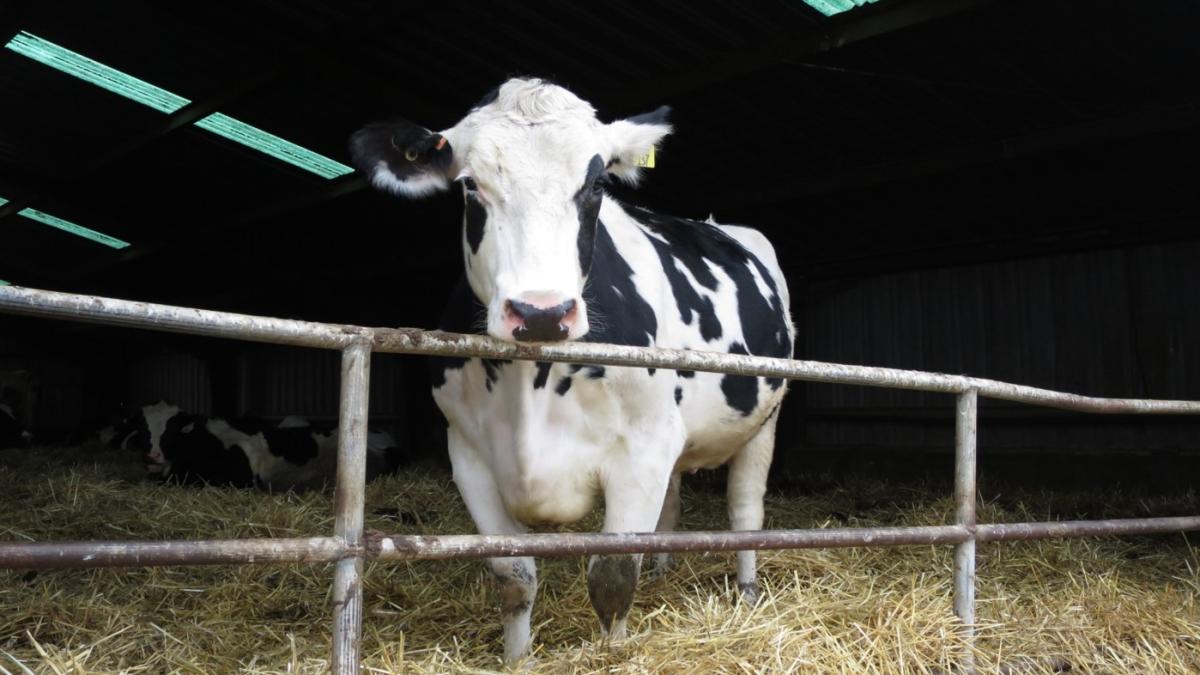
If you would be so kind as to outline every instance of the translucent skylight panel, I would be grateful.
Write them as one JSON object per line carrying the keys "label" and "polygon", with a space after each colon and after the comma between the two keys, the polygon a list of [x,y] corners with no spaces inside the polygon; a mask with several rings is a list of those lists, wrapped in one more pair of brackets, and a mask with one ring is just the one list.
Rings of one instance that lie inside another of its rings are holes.
{"label": "translucent skylight panel", "polygon": [[[32,208],[23,208],[17,214],[35,221],[92,241],[103,244],[115,249],[124,249],[131,245],[122,240]],[[10,201],[0,196],[0,207]]]}
{"label": "translucent skylight panel", "polygon": [[119,239],[43,212],[30,208],[24,208],[18,214],[35,221],[116,249],[123,249],[129,247],[129,243]]}
{"label": "translucent skylight panel", "polygon": [[826,16],[832,16],[871,3],[876,2],[876,0],[804,0],[804,2],[821,13]]}
{"label": "translucent skylight panel", "polygon": [[353,168],[277,136],[224,114],[217,112],[199,120],[195,124],[199,127],[283,161],[312,172],[326,178],[333,178],[353,172]]}
{"label": "translucent skylight panel", "polygon": [[100,87],[165,113],[172,113],[189,104],[190,100],[24,31],[21,31],[6,44],[7,48],[29,58]]}

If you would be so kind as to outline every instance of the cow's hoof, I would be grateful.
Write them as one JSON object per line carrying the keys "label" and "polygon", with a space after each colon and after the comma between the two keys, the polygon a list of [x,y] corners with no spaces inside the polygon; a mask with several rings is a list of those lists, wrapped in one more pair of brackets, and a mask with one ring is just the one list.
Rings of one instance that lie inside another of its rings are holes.
{"label": "cow's hoof", "polygon": [[623,627],[625,618],[630,609],[638,580],[640,560],[631,555],[609,555],[594,557],[588,573],[588,583],[589,597],[603,629],[607,629],[607,634],[615,633],[618,623]]}
{"label": "cow's hoof", "polygon": [[601,626],[602,640],[608,642],[624,640],[627,636],[627,616],[619,619],[615,619],[612,623],[610,627],[606,627],[603,623]]}
{"label": "cow's hoof", "polygon": [[760,595],[760,590],[756,581],[744,583],[738,582],[739,595],[740,601],[750,606],[757,605]]}

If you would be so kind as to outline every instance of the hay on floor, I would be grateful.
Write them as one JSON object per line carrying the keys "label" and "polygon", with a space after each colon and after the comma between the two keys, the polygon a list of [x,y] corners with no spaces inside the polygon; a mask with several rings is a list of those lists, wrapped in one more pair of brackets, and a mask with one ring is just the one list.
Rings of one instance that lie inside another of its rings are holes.
{"label": "hay on floor", "polygon": [[[764,597],[752,608],[736,601],[732,554],[683,555],[664,579],[643,581],[630,621],[630,638],[603,645],[587,599],[583,559],[540,560],[540,591],[534,615],[536,653],[528,668],[543,673],[776,672],[859,673],[930,673],[951,671],[963,647],[951,608],[951,548],[945,547],[766,552],[759,556]],[[330,622],[330,565],[31,571],[0,571],[0,672],[23,673],[319,673],[327,669]],[[983,672],[1027,672],[1166,673],[1200,673],[1197,552],[1182,535],[980,545],[977,662]],[[317,535],[332,531],[331,496],[326,492],[275,495],[221,488],[188,489],[143,482],[136,462],[116,451],[71,448],[0,452],[0,536],[3,540],[205,538]],[[370,564],[366,572],[363,652],[368,673],[468,673],[501,671],[498,604],[483,564],[473,561]],[[865,484],[823,489],[816,494],[770,493],[766,507],[771,528],[949,523],[953,505],[941,491]],[[419,469],[369,486],[367,528],[404,533],[465,533],[473,529],[448,475],[435,469]],[[1086,512],[1091,517],[1198,513],[1194,495],[1149,502],[1104,495],[1000,495],[983,503],[981,521],[1034,520]],[[724,499],[704,485],[685,489],[682,525],[689,529],[723,529]],[[597,517],[579,527],[596,528]]]}

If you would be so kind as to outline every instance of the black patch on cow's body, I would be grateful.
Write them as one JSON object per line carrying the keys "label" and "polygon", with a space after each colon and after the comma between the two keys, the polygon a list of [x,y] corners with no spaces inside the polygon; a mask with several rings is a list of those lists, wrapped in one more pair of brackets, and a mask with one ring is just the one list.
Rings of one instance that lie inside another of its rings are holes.
{"label": "black patch on cow's body", "polygon": [[590,379],[600,379],[604,377],[606,372],[605,368],[600,366],[588,366],[587,377]]}
{"label": "black patch on cow's body", "polygon": [[652,307],[639,293],[633,278],[634,272],[627,261],[621,256],[602,221],[597,221],[594,255],[585,294],[588,304],[590,331],[581,339],[586,342],[606,343],[635,346],[651,346],[657,336],[658,326],[657,317]]}
{"label": "black patch on cow's body", "polygon": [[536,373],[533,385],[534,389],[540,389],[545,387],[549,376],[552,364],[548,362],[536,362]]}
{"label": "black patch on cow's body", "polygon": [[472,253],[477,253],[483,238],[487,219],[487,211],[478,197],[468,192],[464,198],[465,203],[464,210],[464,226],[466,239]]}
{"label": "black patch on cow's body", "polygon": [[686,378],[690,379],[695,377],[695,371],[689,370],[676,370],[678,377]]}
{"label": "black patch on cow's body", "polygon": [[683,396],[682,386],[676,386],[674,391],[675,401],[678,406],[680,404]]}
{"label": "black patch on cow's body", "polygon": [[235,444],[226,449],[222,441],[207,428],[207,419],[200,416],[180,415],[182,425],[169,441],[164,440],[162,445],[165,456],[170,463],[170,473],[166,480],[188,485],[229,485],[237,487],[254,487],[255,480],[246,454],[240,446]]}
{"label": "black patch on cow's body", "polygon": [[594,252],[598,216],[603,198],[603,185],[605,166],[600,155],[595,155],[589,163],[582,186],[574,197],[579,223],[579,230],[577,236],[577,251],[581,272],[584,276],[588,276]]}
{"label": "black patch on cow's body", "polygon": [[482,363],[485,373],[485,384],[489,392],[499,377],[499,368],[512,362],[510,360],[488,359],[482,359]]}
{"label": "black patch on cow's body", "polygon": [[[486,320],[486,309],[476,298],[465,276],[459,278],[439,322],[439,328],[446,331],[462,333],[479,333],[477,319],[481,316]],[[457,357],[446,357],[434,356],[429,358],[431,385],[436,389],[446,385],[446,370],[461,370],[469,359]]]}
{"label": "black patch on cow's body", "polygon": [[[751,414],[757,405],[758,399],[758,386],[757,377],[749,376],[723,375],[721,382],[721,389],[729,406],[747,416]],[[728,352],[734,354],[747,354],[746,348],[739,343],[735,342],[730,345]]]}
{"label": "black patch on cow's body", "polygon": [[570,389],[573,381],[571,377],[562,377],[554,388],[557,395],[564,396]]}
{"label": "black patch on cow's body", "polygon": [[262,431],[272,455],[283,458],[293,465],[302,466],[318,456],[318,446],[310,428],[304,427],[281,428],[271,427]]}
{"label": "black patch on cow's body", "polygon": [[[718,265],[735,283],[739,317],[748,353],[760,356],[787,358],[791,356],[791,345],[784,307],[775,281],[764,264],[739,242],[715,225],[687,219],[662,216],[641,208],[631,207],[628,212],[650,232],[647,236],[655,246],[680,308],[685,323],[690,323],[683,301],[692,302],[691,310],[699,312],[702,337],[705,330],[706,307],[694,303],[699,294],[675,267],[675,260],[684,265],[700,285],[715,290],[717,281],[708,266],[709,262]],[[769,290],[769,297],[764,297],[750,270],[752,265]],[[781,378],[768,378],[767,382],[775,390],[783,384]]]}
{"label": "black patch on cow's body", "polygon": [[647,368],[648,375],[652,377],[654,376],[656,372],[656,368]]}

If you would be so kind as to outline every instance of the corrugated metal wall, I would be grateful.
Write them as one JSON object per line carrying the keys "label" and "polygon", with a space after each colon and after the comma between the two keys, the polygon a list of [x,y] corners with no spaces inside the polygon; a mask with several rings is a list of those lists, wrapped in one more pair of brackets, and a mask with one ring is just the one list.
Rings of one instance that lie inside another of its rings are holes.
{"label": "corrugated metal wall", "polygon": [[131,362],[126,374],[125,401],[137,405],[163,400],[176,404],[188,412],[207,415],[212,413],[212,382],[208,366],[204,361],[189,353],[166,353],[147,356]]}
{"label": "corrugated metal wall", "polygon": [[[809,285],[797,319],[804,337],[800,347],[806,359],[966,374],[1093,395],[1200,399],[1200,243],[1188,242],[942,269]],[[947,396],[855,387],[806,384],[795,386],[806,405],[805,436],[808,445],[901,446],[950,444],[952,400]],[[983,409],[981,442],[996,447],[1043,448],[1199,448],[1195,426],[1170,421],[1061,417],[1020,417],[1031,409],[992,404]]]}
{"label": "corrugated metal wall", "polygon": [[[240,414],[249,414],[271,419],[300,414],[312,420],[334,421],[337,417],[340,382],[340,354],[332,351],[259,345],[247,345],[240,355],[239,373],[241,398],[237,406]],[[375,354],[372,359],[369,416],[372,427],[389,429],[393,434],[402,434],[406,421],[405,393],[401,358]]]}

